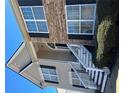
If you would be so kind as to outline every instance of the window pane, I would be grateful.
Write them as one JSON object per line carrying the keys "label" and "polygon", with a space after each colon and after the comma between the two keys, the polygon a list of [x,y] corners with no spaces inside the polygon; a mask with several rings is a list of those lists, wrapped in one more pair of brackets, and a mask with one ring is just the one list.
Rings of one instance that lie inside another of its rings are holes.
{"label": "window pane", "polygon": [[27,24],[28,31],[37,31],[37,29],[34,21],[26,21],[26,26]]}
{"label": "window pane", "polygon": [[43,68],[41,68],[43,74],[49,74],[49,69]]}
{"label": "window pane", "polygon": [[33,11],[34,13],[35,19],[45,19],[43,8],[44,7],[33,7]]}
{"label": "window pane", "polygon": [[43,74],[43,76],[45,80],[49,80],[50,82],[50,76],[45,74]]}
{"label": "window pane", "polygon": [[33,16],[31,9],[32,8],[21,8],[24,18],[25,19],[34,19]]}
{"label": "window pane", "polygon": [[56,76],[51,76],[51,80],[57,82],[58,82],[58,77]]}
{"label": "window pane", "polygon": [[68,6],[67,9],[67,19],[70,20],[75,20],[73,19],[78,20],[79,20],[79,6]]}
{"label": "window pane", "polygon": [[93,22],[81,22],[81,33],[92,33],[93,27]]}
{"label": "window pane", "polygon": [[49,69],[50,73],[50,74],[55,75],[56,75],[56,70],[54,69]]}
{"label": "window pane", "polygon": [[94,18],[94,9],[95,9],[94,5],[88,5],[86,6],[81,6],[81,19],[89,19],[93,20]]}
{"label": "window pane", "polygon": [[71,33],[79,33],[79,22],[68,22],[68,32]]}
{"label": "window pane", "polygon": [[39,22],[37,22],[38,30],[41,32],[48,32],[47,26],[46,22],[37,21]]}

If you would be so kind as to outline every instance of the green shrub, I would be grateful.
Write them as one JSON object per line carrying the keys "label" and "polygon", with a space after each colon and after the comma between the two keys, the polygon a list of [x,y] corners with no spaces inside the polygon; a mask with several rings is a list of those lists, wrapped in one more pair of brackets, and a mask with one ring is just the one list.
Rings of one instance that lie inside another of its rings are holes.
{"label": "green shrub", "polygon": [[119,43],[118,38],[119,38],[118,35],[119,31],[118,26],[118,0],[97,0],[97,14],[98,18],[97,22],[98,20],[97,39],[97,44],[96,55],[94,63],[99,67],[106,67],[104,66],[111,67],[113,65],[114,61],[114,60],[116,57],[116,55],[118,51],[118,41]]}

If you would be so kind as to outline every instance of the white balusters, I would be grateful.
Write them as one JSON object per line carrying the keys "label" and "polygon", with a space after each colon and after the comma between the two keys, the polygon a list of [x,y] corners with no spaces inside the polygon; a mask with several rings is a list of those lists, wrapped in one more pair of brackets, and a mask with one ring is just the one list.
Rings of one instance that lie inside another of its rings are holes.
{"label": "white balusters", "polygon": [[82,61],[83,59],[83,48],[84,47],[80,46],[80,51],[81,49],[80,54],[81,52],[81,57],[80,57]]}
{"label": "white balusters", "polygon": [[85,58],[86,60],[85,51],[84,49],[83,54],[83,61],[85,65]]}
{"label": "white balusters", "polygon": [[102,84],[101,83],[102,77],[102,72],[99,72],[99,74],[98,85]]}
{"label": "white balusters", "polygon": [[95,84],[97,84],[98,75],[98,71],[96,69],[95,76]]}
{"label": "white balusters", "polygon": [[94,77],[94,70],[92,70],[92,80]]}
{"label": "white balusters", "polygon": [[[91,77],[91,72],[93,71],[89,70],[89,74]],[[91,61],[89,64],[89,67],[91,67]]]}
{"label": "white balusters", "polygon": [[[86,52],[85,57],[86,55],[85,59],[86,57],[85,64],[87,68],[88,66],[88,52]],[[86,72],[88,72],[87,69]]]}
{"label": "white balusters", "polygon": [[86,65],[88,68],[89,56],[88,51],[86,54]]}
{"label": "white balusters", "polygon": [[105,73],[103,80],[102,87],[101,88],[101,92],[104,92],[106,82],[107,78],[107,75]]}

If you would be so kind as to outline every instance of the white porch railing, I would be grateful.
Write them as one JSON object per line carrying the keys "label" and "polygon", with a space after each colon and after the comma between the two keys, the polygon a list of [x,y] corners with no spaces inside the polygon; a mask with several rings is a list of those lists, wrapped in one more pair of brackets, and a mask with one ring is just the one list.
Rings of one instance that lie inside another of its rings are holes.
{"label": "white porch railing", "polygon": [[[110,73],[109,69],[108,68],[100,69],[96,67],[95,66],[92,62],[92,54],[82,45],[69,44],[67,45],[68,47],[78,60],[79,61],[78,63],[82,65],[85,70],[85,71],[87,74],[91,79],[92,80],[88,82],[92,82],[93,81],[94,83],[95,84],[89,87],[89,85],[85,83],[84,79],[79,76],[81,75],[78,75],[78,76],[80,80],[84,86],[85,87],[92,89],[93,89],[97,88],[96,89],[101,91],[99,92],[104,92],[105,87],[107,80],[107,78]],[[78,71],[77,73],[76,69],[72,63],[70,63],[71,66],[75,73],[78,74]],[[92,87],[96,85],[97,85],[97,87]]]}
{"label": "white porch railing", "polygon": [[77,69],[76,66],[79,67],[80,64],[75,66],[76,62],[69,62],[71,67],[72,68],[79,79],[81,83],[82,83],[85,88],[96,89],[97,89],[97,86],[96,85],[90,77],[90,75],[89,77],[87,73],[81,73],[77,71],[79,70],[83,70],[81,69]]}

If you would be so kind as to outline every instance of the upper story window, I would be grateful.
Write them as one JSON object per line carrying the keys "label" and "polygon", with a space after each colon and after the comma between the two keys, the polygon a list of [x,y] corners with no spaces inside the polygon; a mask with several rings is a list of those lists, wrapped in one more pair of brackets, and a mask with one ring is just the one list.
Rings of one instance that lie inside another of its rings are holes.
{"label": "upper story window", "polygon": [[44,79],[46,82],[57,83],[59,82],[58,77],[56,70],[56,68],[55,67],[47,66],[42,66],[41,64],[40,68],[41,67],[42,74],[44,78]]}
{"label": "upper story window", "polygon": [[94,33],[95,18],[96,6],[95,4],[84,4],[80,5],[66,5],[66,14],[67,28],[68,34],[80,34],[89,35],[93,35]]}
{"label": "upper story window", "polygon": [[20,8],[23,18],[24,21],[28,32],[33,33],[48,33],[48,28],[46,19],[44,11],[44,7],[42,6],[20,6]]}

